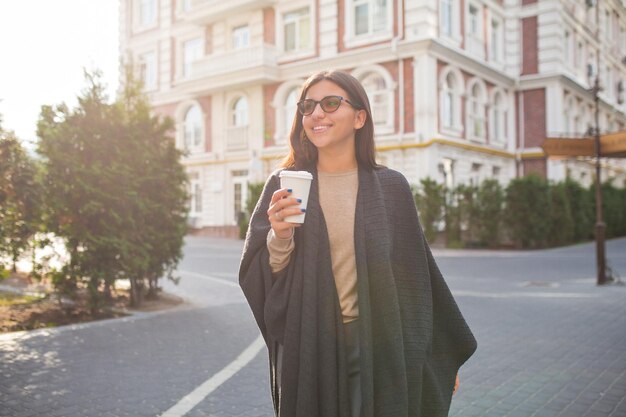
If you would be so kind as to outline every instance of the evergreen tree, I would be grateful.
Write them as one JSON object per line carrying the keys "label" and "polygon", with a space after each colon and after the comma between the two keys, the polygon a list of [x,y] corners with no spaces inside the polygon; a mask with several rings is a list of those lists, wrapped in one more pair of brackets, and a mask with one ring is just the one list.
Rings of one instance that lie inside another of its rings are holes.
{"label": "evergreen tree", "polygon": [[[7,258],[11,261],[11,268],[15,273],[16,263],[24,250],[28,248],[30,240],[39,228],[40,220],[41,189],[37,181],[37,165],[28,154],[12,131],[4,131],[0,126],[0,257]],[[4,269],[0,264],[0,270]]]}
{"label": "evergreen tree", "polygon": [[78,108],[70,110],[64,105],[43,107],[38,125],[39,152],[45,159],[49,230],[66,239],[71,261],[52,278],[59,289],[75,289],[80,282],[86,283],[91,295],[92,311],[97,311],[102,305],[103,295],[108,296],[112,284],[119,278],[128,278],[131,282],[131,303],[140,304],[141,290],[147,283],[154,292],[158,278],[164,274],[170,276],[180,258],[183,239],[186,229],[186,177],[171,135],[172,122],[151,115],[147,99],[141,94],[141,85],[128,75],[122,95],[115,103],[109,105],[98,73],[86,75],[87,87],[78,99]]}

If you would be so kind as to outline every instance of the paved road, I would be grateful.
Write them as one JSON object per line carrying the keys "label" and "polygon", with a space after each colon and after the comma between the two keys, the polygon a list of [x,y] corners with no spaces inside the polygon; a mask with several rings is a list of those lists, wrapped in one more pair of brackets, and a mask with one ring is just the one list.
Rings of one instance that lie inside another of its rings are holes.
{"label": "paved road", "polygon": [[[238,357],[254,344],[259,334],[235,281],[242,242],[204,238],[188,238],[184,258],[179,268],[182,280],[179,286],[168,283],[165,288],[186,298],[190,303],[174,311],[0,337],[0,416],[107,416],[158,416],[170,409],[172,416],[271,416],[267,377],[266,350],[253,350],[249,359]],[[547,417],[626,417],[626,286],[595,287],[594,245],[588,244],[559,249],[527,252],[459,251],[437,250],[434,254],[463,312],[479,340],[479,350],[461,370],[461,388],[454,398],[450,416]],[[608,256],[613,268],[626,277],[626,238],[608,242]],[[224,371],[239,371],[223,382]]]}

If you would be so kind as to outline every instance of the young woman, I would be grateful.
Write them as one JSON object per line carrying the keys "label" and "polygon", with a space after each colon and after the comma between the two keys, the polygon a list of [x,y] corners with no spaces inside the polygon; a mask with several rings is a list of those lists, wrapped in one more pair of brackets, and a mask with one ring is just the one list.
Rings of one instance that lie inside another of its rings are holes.
{"label": "young woman", "polygon": [[[281,168],[270,176],[251,219],[241,262],[239,280],[269,350],[272,394],[277,415],[283,417],[447,417],[459,367],[475,352],[476,342],[442,277],[424,238],[409,185],[402,174],[378,165],[375,161],[374,129],[367,95],[358,80],[343,72],[331,71],[314,74],[304,83],[290,137],[290,151]],[[291,196],[291,190],[280,188],[279,172],[283,170],[308,170],[313,176],[304,224],[287,223],[284,217],[302,213],[298,199]]]}

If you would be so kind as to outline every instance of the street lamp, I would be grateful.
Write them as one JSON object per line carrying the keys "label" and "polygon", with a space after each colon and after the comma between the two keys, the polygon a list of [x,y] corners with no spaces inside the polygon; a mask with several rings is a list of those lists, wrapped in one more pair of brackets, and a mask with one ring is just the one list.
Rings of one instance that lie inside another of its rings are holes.
{"label": "street lamp", "polygon": [[[600,163],[601,151],[600,137],[599,114],[599,93],[601,88],[599,79],[600,57],[600,42],[599,9],[597,3],[593,1],[596,10],[596,39],[598,47],[596,55],[596,65],[594,86],[592,88],[595,105],[595,128],[594,134],[595,162],[595,191],[596,213],[595,235],[596,239],[597,282],[597,285],[603,285],[607,283],[606,274],[605,245],[605,233],[606,225],[603,220],[601,180],[601,167]],[[588,6],[591,2],[587,1]]]}

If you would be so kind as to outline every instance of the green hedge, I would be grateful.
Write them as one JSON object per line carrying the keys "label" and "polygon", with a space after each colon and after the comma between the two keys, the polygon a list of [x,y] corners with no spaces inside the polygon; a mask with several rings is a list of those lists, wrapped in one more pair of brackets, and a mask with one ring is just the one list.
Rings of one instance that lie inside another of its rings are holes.
{"label": "green hedge", "polygon": [[[594,238],[595,210],[595,187],[585,188],[571,179],[556,183],[551,183],[535,174],[524,177],[513,179],[504,190],[497,181],[490,179],[484,181],[479,185],[460,185],[450,190],[428,178],[421,180],[420,186],[414,188],[415,199],[427,239],[432,243],[440,233],[444,236],[448,247],[499,247],[512,245],[519,248],[539,248],[566,245]],[[611,180],[602,185],[604,220],[607,226],[606,234],[608,238],[626,235],[626,188],[615,186]]]}

